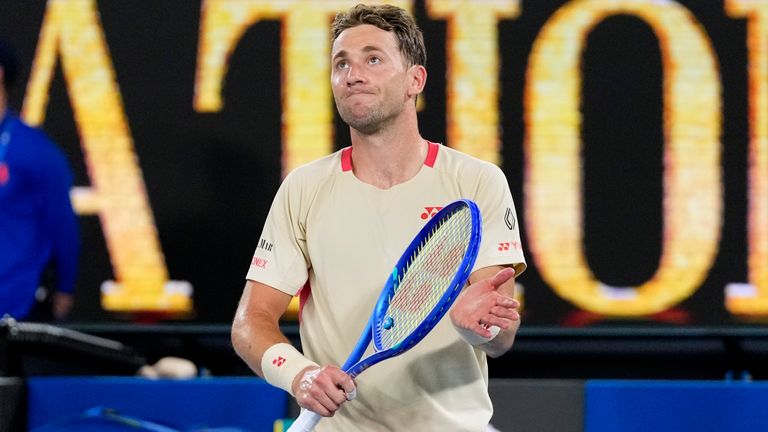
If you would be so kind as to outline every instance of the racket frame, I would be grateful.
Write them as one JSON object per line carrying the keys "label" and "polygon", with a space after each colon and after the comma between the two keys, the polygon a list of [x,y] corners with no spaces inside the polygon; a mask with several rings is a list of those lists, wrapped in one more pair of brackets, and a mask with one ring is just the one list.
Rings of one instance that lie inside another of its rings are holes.
{"label": "racket frame", "polygon": [[[341,368],[353,378],[369,367],[383,360],[396,356],[409,349],[422,340],[440,320],[453,303],[467,282],[476,261],[481,241],[482,221],[479,209],[473,201],[466,199],[460,199],[449,204],[429,219],[412,241],[388,276],[386,283],[375,305],[374,312],[367,322],[366,327],[351,354]],[[459,269],[441,298],[432,309],[422,323],[402,341],[390,349],[381,349],[381,344],[375,326],[382,322],[388,309],[389,303],[393,296],[397,287],[394,275],[403,274],[407,271],[408,262],[414,252],[447,215],[461,209],[466,206],[470,214],[470,238]],[[362,360],[361,358],[373,338],[374,344],[374,353]]]}

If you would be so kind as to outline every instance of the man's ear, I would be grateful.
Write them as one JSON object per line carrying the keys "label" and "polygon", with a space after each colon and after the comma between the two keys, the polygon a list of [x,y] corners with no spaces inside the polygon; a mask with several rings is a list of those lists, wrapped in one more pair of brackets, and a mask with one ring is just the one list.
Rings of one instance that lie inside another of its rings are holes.
{"label": "man's ear", "polygon": [[421,65],[415,65],[410,67],[410,77],[409,96],[415,96],[423,92],[426,83],[427,77],[427,72],[425,67]]}

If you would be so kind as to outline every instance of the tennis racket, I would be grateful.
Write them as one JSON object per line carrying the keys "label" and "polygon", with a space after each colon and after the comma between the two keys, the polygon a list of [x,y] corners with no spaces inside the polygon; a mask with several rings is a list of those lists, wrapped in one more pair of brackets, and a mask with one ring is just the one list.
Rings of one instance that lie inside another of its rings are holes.
{"label": "tennis racket", "polygon": [[[341,369],[354,378],[369,367],[407,351],[423,339],[443,317],[455,300],[465,284],[475,263],[481,239],[481,216],[477,205],[469,200],[463,199],[451,203],[443,208],[431,218],[415,237],[395,266],[380,295],[365,329],[352,352]],[[322,417],[305,408],[287,432],[310,432]],[[370,343],[373,338],[374,353],[361,360]]]}

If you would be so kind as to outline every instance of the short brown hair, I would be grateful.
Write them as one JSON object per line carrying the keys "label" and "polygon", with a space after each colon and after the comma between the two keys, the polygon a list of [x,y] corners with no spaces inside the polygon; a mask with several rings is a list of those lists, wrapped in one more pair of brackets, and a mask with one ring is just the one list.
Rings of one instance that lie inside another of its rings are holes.
{"label": "short brown hair", "polygon": [[426,50],[422,32],[413,18],[404,9],[391,5],[371,5],[359,4],[348,10],[337,14],[332,25],[332,44],[344,30],[361,25],[368,24],[395,34],[401,52],[408,65],[426,65]]}

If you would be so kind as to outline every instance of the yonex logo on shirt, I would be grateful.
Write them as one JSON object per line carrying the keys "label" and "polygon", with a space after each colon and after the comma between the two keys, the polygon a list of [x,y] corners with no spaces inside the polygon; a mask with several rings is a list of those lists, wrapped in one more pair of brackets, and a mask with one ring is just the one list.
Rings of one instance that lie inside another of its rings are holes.
{"label": "yonex logo on shirt", "polygon": [[257,267],[264,269],[266,269],[267,261],[267,260],[260,257],[258,257],[254,256],[252,260],[251,265]]}
{"label": "yonex logo on shirt", "polygon": [[501,251],[507,251],[512,247],[513,249],[520,250],[522,247],[520,243],[521,242],[514,241],[510,242],[503,242],[499,243],[498,250]]}
{"label": "yonex logo on shirt", "polygon": [[426,220],[430,218],[436,214],[436,213],[442,209],[442,207],[424,207],[425,211],[421,214],[421,219]]}

